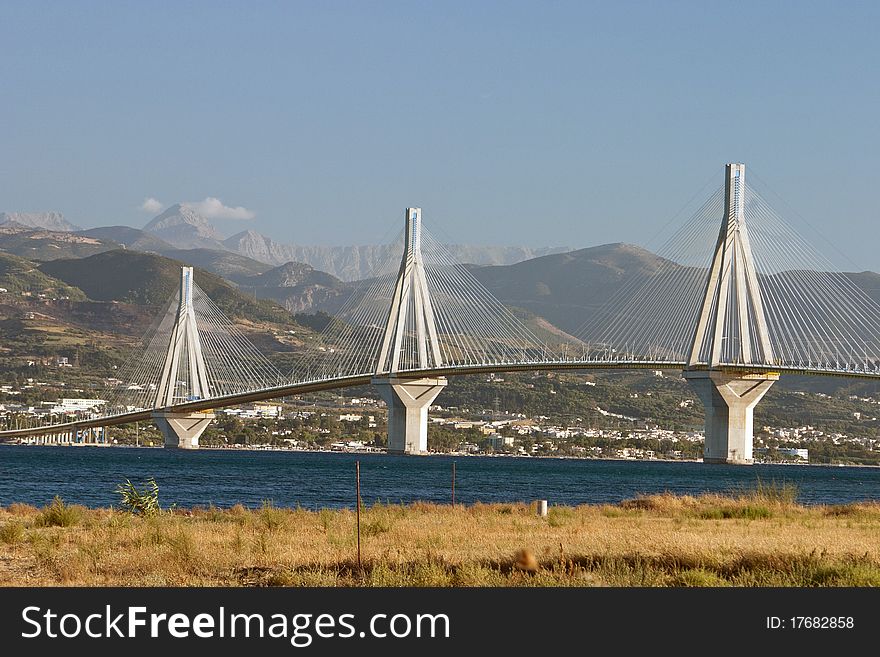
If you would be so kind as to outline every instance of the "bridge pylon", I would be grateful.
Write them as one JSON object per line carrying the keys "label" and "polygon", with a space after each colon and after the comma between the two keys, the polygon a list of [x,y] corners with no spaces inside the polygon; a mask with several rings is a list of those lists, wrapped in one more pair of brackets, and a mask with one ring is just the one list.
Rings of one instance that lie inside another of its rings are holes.
{"label": "bridge pylon", "polygon": [[153,419],[163,435],[165,448],[197,449],[199,438],[215,416],[211,413],[194,412],[190,414],[163,410],[173,405],[209,396],[208,374],[203,355],[193,304],[193,267],[181,267],[180,293],[176,318],[172,328],[154,404]]}
{"label": "bridge pylon", "polygon": [[387,448],[390,453],[418,454],[427,452],[427,428],[428,408],[447,384],[446,377],[424,378],[408,378],[400,370],[401,355],[409,348],[417,355],[419,370],[440,367],[443,363],[443,350],[438,338],[437,327],[421,250],[421,208],[407,208],[405,216],[405,248],[384,330],[373,382],[388,406],[388,439]]}
{"label": "bridge pylon", "polygon": [[[724,215],[708,277],[684,375],[700,398],[705,408],[705,430],[704,463],[753,464],[753,409],[777,379],[779,374],[771,371],[774,358],[745,218],[745,164],[726,164],[725,177]],[[753,374],[736,374],[736,365],[747,366],[767,366],[768,372]]]}

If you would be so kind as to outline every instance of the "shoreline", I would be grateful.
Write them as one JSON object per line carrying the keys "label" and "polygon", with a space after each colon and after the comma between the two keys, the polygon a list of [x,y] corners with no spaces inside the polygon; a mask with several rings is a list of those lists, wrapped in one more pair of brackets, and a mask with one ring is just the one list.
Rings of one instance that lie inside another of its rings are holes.
{"label": "shoreline", "polygon": [[[415,455],[392,455],[383,450],[364,450],[300,449],[270,446],[263,447],[253,446],[243,446],[237,447],[204,445],[192,450],[174,450],[183,452],[214,451],[304,453],[354,455],[406,456],[414,458],[435,457],[460,458],[497,458],[594,461],[649,463],[704,463],[703,459],[675,459],[661,458],[645,459],[614,457],[595,457],[560,455],[487,454],[478,454],[458,452],[431,452]],[[95,443],[37,444],[0,442],[0,447],[77,448],[91,447],[160,450],[165,449],[163,445],[154,446]],[[807,463],[797,462],[756,462],[750,465],[758,465],[843,468],[880,468],[880,464]]]}

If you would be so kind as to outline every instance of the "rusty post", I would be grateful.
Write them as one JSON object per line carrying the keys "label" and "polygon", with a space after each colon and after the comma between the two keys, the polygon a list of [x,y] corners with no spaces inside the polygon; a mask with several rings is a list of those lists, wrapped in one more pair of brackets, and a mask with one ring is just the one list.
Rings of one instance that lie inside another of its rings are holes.
{"label": "rusty post", "polygon": [[361,549],[361,531],[360,514],[361,504],[360,481],[360,462],[356,460],[356,501],[357,505],[356,509],[357,525],[357,560],[359,572],[362,572]]}

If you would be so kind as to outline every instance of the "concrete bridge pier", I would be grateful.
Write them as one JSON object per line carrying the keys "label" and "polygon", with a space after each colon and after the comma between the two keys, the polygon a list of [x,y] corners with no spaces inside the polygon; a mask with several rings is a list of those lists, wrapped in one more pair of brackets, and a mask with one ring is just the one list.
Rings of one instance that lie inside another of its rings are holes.
{"label": "concrete bridge pier", "polygon": [[427,452],[427,432],[428,408],[447,384],[446,378],[405,379],[394,377],[377,377],[372,380],[388,407],[388,429],[387,452],[398,454],[423,454]]}
{"label": "concrete bridge pier", "polygon": [[704,463],[749,465],[753,463],[753,409],[779,377],[777,373],[749,374],[732,374],[719,371],[685,371],[684,376],[700,398],[705,410],[705,430]]}
{"label": "concrete bridge pier", "polygon": [[210,423],[215,417],[213,413],[184,413],[162,412],[153,412],[152,418],[164,437],[164,448],[197,449],[199,445],[199,439]]}

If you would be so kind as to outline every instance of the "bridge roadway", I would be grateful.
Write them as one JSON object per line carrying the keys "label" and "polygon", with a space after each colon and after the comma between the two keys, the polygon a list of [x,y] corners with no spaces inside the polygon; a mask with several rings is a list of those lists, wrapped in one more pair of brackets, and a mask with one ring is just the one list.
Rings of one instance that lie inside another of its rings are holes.
{"label": "bridge roadway", "polygon": [[[0,439],[49,435],[82,429],[111,426],[152,419],[155,412],[194,413],[265,400],[370,384],[375,374],[357,374],[328,379],[290,383],[274,387],[187,402],[164,408],[155,408],[50,425],[0,431]],[[417,379],[475,374],[532,371],[557,371],[662,369],[667,370],[684,369],[687,365],[682,361],[585,361],[550,360],[544,361],[442,367],[429,369],[404,371],[394,374],[399,379]],[[763,374],[770,371],[782,374],[871,379],[880,379],[880,370],[837,369],[816,367],[723,365],[720,370],[734,374]],[[709,369],[708,367],[691,367],[692,370]]]}

